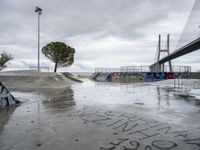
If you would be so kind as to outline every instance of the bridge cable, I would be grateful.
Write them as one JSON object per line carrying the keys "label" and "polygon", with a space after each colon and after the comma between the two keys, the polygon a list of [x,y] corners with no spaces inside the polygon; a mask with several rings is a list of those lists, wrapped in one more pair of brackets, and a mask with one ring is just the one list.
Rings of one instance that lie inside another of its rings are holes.
{"label": "bridge cable", "polygon": [[198,38],[200,38],[200,8],[199,10],[200,6],[200,0],[196,0],[193,7],[187,20],[181,35],[177,43],[176,49],[177,49],[193,41]]}

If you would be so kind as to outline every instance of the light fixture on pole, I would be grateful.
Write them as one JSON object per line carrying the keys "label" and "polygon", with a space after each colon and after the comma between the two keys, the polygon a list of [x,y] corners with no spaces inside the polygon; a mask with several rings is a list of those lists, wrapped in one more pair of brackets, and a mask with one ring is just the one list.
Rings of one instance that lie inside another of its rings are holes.
{"label": "light fixture on pole", "polygon": [[38,13],[38,71],[40,71],[40,16],[42,12],[42,9],[36,6],[35,12]]}

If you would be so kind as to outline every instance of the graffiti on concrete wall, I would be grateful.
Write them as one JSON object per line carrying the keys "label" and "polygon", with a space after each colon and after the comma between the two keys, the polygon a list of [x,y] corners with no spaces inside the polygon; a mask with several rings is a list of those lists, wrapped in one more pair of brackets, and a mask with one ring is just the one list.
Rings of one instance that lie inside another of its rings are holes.
{"label": "graffiti on concrete wall", "polygon": [[172,72],[147,72],[146,75],[146,81],[157,81],[169,79],[174,79],[174,73]]}
{"label": "graffiti on concrete wall", "polygon": [[6,106],[13,105],[19,103],[19,101],[15,99],[5,86],[0,82],[0,108],[2,108]]}
{"label": "graffiti on concrete wall", "polygon": [[116,81],[118,79],[125,79],[129,80],[133,81],[131,80],[138,81],[144,81],[145,79],[145,75],[147,74],[143,73],[139,73],[129,72],[124,73],[126,72],[113,72],[111,73],[106,77],[107,81]]}
{"label": "graffiti on concrete wall", "polygon": [[134,79],[138,81],[158,81],[162,80],[173,79],[175,78],[175,74],[172,72],[154,72],[138,73],[125,73],[115,72],[111,72],[113,73],[109,73],[106,78],[107,81],[114,81],[115,79],[130,78]]}

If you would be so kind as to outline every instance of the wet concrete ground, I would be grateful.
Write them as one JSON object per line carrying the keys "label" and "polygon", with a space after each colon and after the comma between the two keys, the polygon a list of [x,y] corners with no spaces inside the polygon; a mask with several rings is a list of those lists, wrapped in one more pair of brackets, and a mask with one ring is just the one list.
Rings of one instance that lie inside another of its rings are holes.
{"label": "wet concrete ground", "polygon": [[20,106],[7,108],[0,110],[0,150],[31,150],[36,149],[47,150],[163,150],[167,149],[172,150],[200,150],[200,109],[199,98],[200,82],[185,81],[185,84],[174,87],[173,81],[169,81],[150,83],[132,83],[128,84],[112,83],[106,83],[94,82],[86,79],[84,83],[78,83],[66,88],[63,90],[49,90],[41,92],[26,92],[12,91],[13,95],[18,98],[23,102]]}

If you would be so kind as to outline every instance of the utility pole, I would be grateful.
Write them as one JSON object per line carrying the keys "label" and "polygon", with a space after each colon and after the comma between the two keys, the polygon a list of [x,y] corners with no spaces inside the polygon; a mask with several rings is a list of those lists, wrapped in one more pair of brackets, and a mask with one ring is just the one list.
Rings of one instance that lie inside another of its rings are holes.
{"label": "utility pole", "polygon": [[42,9],[36,6],[35,12],[38,13],[38,71],[40,71],[40,16],[42,13]]}

